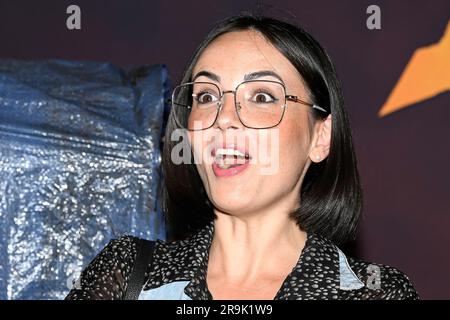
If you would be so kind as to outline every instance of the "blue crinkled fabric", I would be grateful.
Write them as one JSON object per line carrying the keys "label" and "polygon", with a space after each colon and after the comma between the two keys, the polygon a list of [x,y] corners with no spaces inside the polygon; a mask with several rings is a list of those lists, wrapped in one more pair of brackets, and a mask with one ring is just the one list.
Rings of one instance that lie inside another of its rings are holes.
{"label": "blue crinkled fabric", "polygon": [[54,60],[34,61],[0,60],[0,299],[63,299],[82,270],[110,240],[126,233],[148,239],[165,238],[164,225],[157,195],[160,178],[160,145],[165,103],[169,89],[166,68],[162,65],[148,66],[125,71],[106,63]]}

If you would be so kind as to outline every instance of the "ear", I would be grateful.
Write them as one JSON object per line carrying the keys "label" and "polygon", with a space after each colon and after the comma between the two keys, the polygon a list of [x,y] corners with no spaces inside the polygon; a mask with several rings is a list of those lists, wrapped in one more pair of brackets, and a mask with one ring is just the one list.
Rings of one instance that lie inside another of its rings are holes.
{"label": "ear", "polygon": [[313,139],[309,156],[312,162],[316,163],[320,162],[327,157],[329,153],[331,140],[332,122],[331,113],[326,119],[317,123],[315,129],[315,134]]}

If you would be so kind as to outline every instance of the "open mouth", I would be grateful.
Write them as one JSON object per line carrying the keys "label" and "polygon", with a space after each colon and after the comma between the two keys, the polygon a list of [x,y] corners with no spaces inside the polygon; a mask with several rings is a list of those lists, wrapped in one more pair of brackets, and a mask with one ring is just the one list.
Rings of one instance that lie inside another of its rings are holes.
{"label": "open mouth", "polygon": [[231,167],[234,167],[245,164],[245,162],[249,161],[250,157],[249,155],[240,151],[236,149],[231,149],[218,148],[215,152],[215,161],[220,168],[223,169],[227,169]]}
{"label": "open mouth", "polygon": [[212,166],[214,172],[216,176],[229,176],[237,174],[241,172],[246,168],[247,168],[251,158],[249,154],[244,150],[240,150],[234,147],[229,147],[217,148],[212,150],[212,155],[214,159]]}

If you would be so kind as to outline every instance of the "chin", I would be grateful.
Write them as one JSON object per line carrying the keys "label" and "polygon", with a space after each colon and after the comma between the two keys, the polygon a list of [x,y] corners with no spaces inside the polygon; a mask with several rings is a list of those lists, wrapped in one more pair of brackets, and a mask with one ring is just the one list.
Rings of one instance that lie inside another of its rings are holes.
{"label": "chin", "polygon": [[231,192],[231,194],[223,195],[213,194],[212,199],[213,204],[216,209],[222,212],[231,214],[245,211],[252,203],[251,199],[245,199],[247,198],[240,193]]}

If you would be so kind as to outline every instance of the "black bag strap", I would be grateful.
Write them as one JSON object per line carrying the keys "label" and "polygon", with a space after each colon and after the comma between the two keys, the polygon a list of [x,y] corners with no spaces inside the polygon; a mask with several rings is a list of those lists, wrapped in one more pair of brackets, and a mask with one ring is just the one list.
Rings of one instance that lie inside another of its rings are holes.
{"label": "black bag strap", "polygon": [[143,239],[139,239],[139,245],[137,254],[131,275],[130,276],[124,298],[124,300],[137,300],[144,284],[145,273],[147,268],[151,263],[153,254],[153,250],[155,245],[155,241],[151,241]]}

